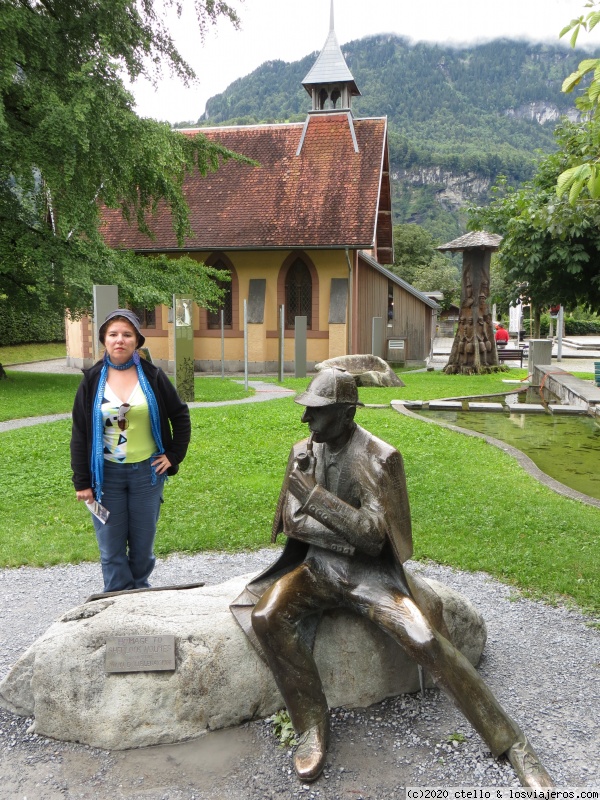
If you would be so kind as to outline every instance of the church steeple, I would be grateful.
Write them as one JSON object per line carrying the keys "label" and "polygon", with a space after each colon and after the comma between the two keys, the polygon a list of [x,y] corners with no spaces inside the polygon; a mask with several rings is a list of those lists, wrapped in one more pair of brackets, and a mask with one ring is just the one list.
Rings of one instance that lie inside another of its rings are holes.
{"label": "church steeple", "polygon": [[324,46],[315,63],[301,84],[312,97],[312,111],[339,110],[349,110],[351,106],[351,100],[353,96],[360,96],[360,92],[347,65],[337,40],[334,27],[334,13],[333,0],[331,0],[330,15],[330,30]]}

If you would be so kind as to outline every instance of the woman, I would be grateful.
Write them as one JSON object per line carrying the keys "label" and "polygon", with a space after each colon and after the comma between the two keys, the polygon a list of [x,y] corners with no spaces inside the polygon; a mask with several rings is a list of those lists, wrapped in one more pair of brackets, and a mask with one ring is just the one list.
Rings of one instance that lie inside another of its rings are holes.
{"label": "woman", "polygon": [[145,342],[137,316],[129,309],[118,309],[108,314],[99,331],[99,340],[105,347],[104,358],[86,371],[74,401],[71,446],[73,481],[78,501],[99,502],[110,512],[106,525],[92,516],[100,551],[105,592],[149,587],[148,579],[155,565],[153,547],[166,476],[175,474],[187,451],[191,430],[189,411],[163,371],[139,356],[137,349]]}

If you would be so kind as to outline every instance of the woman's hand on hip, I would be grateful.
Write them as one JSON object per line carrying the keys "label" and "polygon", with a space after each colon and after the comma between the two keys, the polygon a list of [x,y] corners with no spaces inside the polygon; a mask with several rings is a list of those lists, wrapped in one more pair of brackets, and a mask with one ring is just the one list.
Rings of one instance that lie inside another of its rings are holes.
{"label": "woman's hand on hip", "polygon": [[161,475],[165,473],[172,465],[170,461],[166,455],[163,454],[156,457],[155,461],[152,461],[152,465],[155,469],[157,475]]}
{"label": "woman's hand on hip", "polygon": [[93,490],[90,488],[82,490],[76,490],[76,497],[78,501],[93,502],[94,498]]}

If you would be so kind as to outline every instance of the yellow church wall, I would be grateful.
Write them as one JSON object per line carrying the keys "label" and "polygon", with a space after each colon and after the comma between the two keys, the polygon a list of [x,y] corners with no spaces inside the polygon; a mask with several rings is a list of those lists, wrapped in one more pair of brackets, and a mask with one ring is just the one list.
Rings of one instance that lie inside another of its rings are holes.
{"label": "yellow church wall", "polygon": [[[264,315],[264,324],[249,324],[249,362],[278,362],[278,319],[281,290],[278,291],[278,280],[281,268],[293,251],[231,251],[223,253],[235,268],[238,282],[237,331],[226,331],[224,347],[226,361],[243,361],[243,300],[249,296],[250,279],[262,279],[266,280]],[[305,251],[304,255],[313,263],[318,279],[318,287],[313,284],[313,298],[318,289],[318,330],[308,332],[307,357],[308,362],[315,362],[331,357],[329,314],[331,278],[347,278],[349,272],[344,251],[326,251]],[[203,336],[199,330],[194,316],[196,330],[195,357],[198,361],[221,361],[221,335]],[[293,331],[286,331],[284,359],[288,361],[294,361],[294,348]],[[347,353],[344,325],[343,335],[337,334],[333,351],[336,356]],[[211,253],[193,254],[199,260],[210,260]]]}
{"label": "yellow church wall", "polygon": [[347,324],[331,324],[329,327],[328,353],[327,358],[333,358],[338,356],[347,354]]}
{"label": "yellow church wall", "polygon": [[[230,251],[223,254],[234,267],[237,278],[237,308],[237,326],[225,331],[224,358],[235,370],[244,359],[243,324],[243,300],[249,297],[250,279],[264,279],[266,283],[263,324],[249,324],[249,361],[255,364],[258,372],[268,364],[271,370],[278,361],[278,325],[279,305],[283,300],[283,281],[279,279],[282,267],[291,256],[293,251]],[[332,278],[348,278],[348,267],[344,251],[335,250],[299,251],[313,267],[313,319],[317,324],[312,331],[308,331],[307,348],[307,360],[310,364],[347,352],[346,325],[329,325],[330,286]],[[174,363],[173,323],[169,321],[169,307],[161,306],[156,308],[156,329],[143,329],[153,361],[172,371]],[[219,331],[201,330],[201,316],[206,312],[193,305],[194,356],[204,369],[220,369],[221,353],[221,337]],[[67,323],[67,346],[71,363],[88,367],[92,362],[89,341],[89,321]],[[294,361],[294,331],[286,330],[284,360],[289,363]],[[209,262],[214,253],[189,253],[193,259]]]}
{"label": "yellow church wall", "polygon": [[92,336],[92,327],[90,317],[86,316],[77,321],[71,321],[67,316],[65,323],[67,365],[81,368],[91,366],[93,361]]}

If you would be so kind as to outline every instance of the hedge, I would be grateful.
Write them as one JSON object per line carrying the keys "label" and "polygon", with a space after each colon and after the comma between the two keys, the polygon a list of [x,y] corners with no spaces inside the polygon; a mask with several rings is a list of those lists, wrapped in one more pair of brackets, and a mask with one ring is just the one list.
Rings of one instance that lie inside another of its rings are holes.
{"label": "hedge", "polygon": [[0,346],[6,346],[35,343],[60,342],[65,341],[65,329],[64,316],[61,311],[47,312],[43,315],[36,315],[10,308],[6,303],[0,302]]}
{"label": "hedge", "polygon": [[[576,319],[571,316],[564,316],[565,335],[576,336],[591,335],[600,333],[600,319],[594,320],[584,320]],[[549,315],[545,314],[541,316],[540,325],[540,335],[544,337],[548,336],[549,332]],[[530,318],[523,318],[523,325],[525,332],[530,336]],[[556,318],[553,323],[553,331],[556,336],[557,324]]]}

